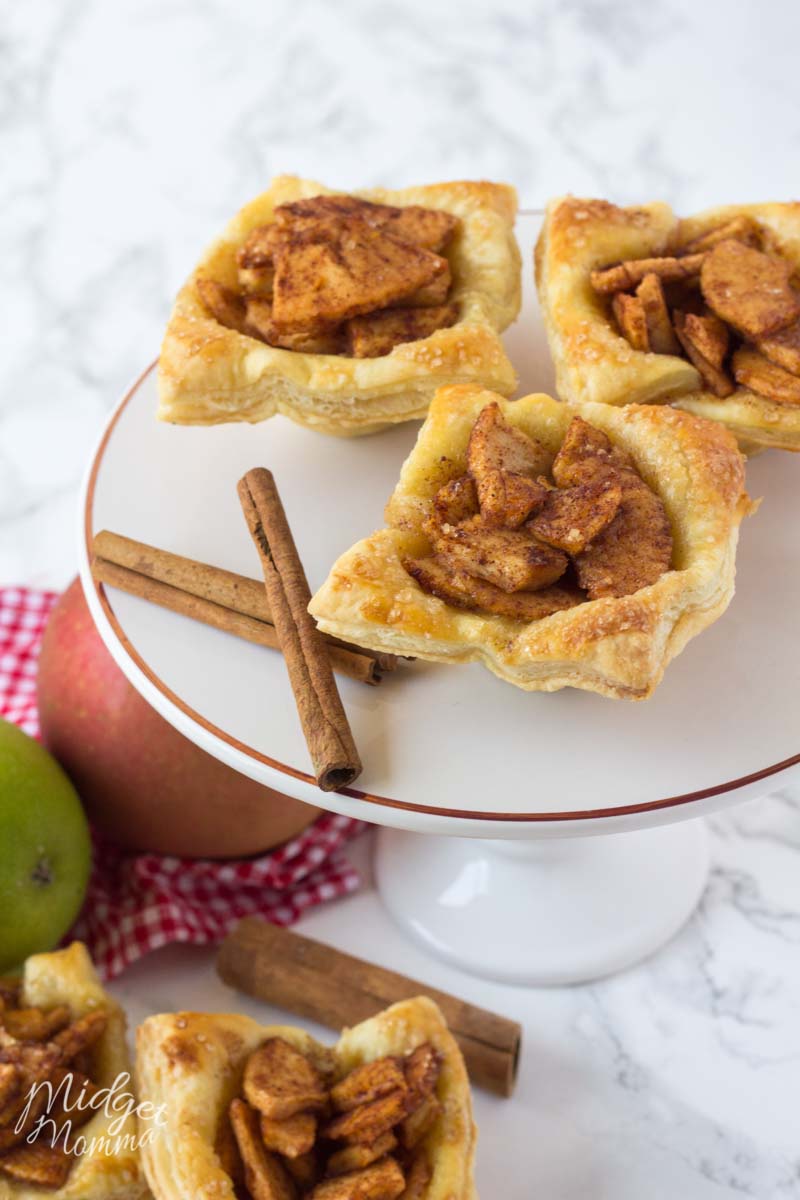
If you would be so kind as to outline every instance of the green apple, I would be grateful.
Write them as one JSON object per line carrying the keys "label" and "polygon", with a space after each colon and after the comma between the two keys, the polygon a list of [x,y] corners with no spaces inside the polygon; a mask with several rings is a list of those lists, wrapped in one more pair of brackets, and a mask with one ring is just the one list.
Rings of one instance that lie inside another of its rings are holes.
{"label": "green apple", "polygon": [[91,857],[89,829],[77,793],[58,763],[41,745],[12,724],[0,719],[0,974],[22,963],[28,955],[52,949],[71,926],[81,907],[87,887]]}

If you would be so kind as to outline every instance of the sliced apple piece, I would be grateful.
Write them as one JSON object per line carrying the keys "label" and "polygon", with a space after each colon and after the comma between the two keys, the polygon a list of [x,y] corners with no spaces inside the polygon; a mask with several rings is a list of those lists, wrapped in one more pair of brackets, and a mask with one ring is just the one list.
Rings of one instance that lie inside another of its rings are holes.
{"label": "sliced apple piece", "polygon": [[787,262],[731,239],[718,243],[704,260],[701,273],[701,288],[705,301],[715,314],[748,339],[759,339],[794,323],[800,316],[800,299],[790,285],[791,269]]}
{"label": "sliced apple piece", "polygon": [[555,489],[548,492],[542,508],[524,527],[542,542],[573,555],[580,553],[609,525],[616,515],[622,499],[622,486],[619,472],[608,471],[589,481],[569,488]]}
{"label": "sliced apple piece", "polygon": [[345,1146],[331,1155],[326,1164],[326,1174],[331,1175],[337,1175],[352,1171],[359,1170],[382,1158],[397,1147],[397,1139],[393,1132],[389,1131],[370,1143],[357,1143]]}
{"label": "sliced apple piece", "polygon": [[585,588],[591,600],[607,597],[622,597],[634,593],[655,582],[670,568],[673,546],[670,524],[662,501],[634,471],[620,471],[618,475],[622,488],[621,502],[614,520],[574,559],[580,586]]}
{"label": "sliced apple piece", "polygon": [[675,355],[680,353],[680,346],[675,334],[666,301],[663,286],[658,276],[650,272],[643,278],[636,291],[636,297],[640,302],[644,313],[649,347],[654,353]]}
{"label": "sliced apple piece", "polygon": [[301,1112],[279,1121],[261,1114],[259,1120],[259,1126],[263,1142],[267,1149],[288,1158],[297,1158],[309,1152],[314,1147],[317,1124],[315,1114]]}
{"label": "sliced apple piece", "polygon": [[405,1075],[400,1063],[396,1058],[386,1057],[374,1061],[362,1064],[355,1068],[343,1079],[331,1089],[331,1101],[338,1112],[345,1112],[362,1104],[371,1102],[390,1092],[405,1088],[406,1084]]}
{"label": "sliced apple piece", "polygon": [[442,259],[431,252],[372,229],[361,220],[343,218],[340,225],[323,240],[306,235],[291,235],[281,242],[275,256],[275,278],[273,294],[273,316],[278,325],[289,329],[336,323],[364,313],[371,313],[415,292],[438,276],[442,268]]}
{"label": "sliced apple piece", "polygon": [[405,1191],[405,1178],[401,1169],[396,1160],[390,1157],[385,1157],[379,1161],[360,1170],[334,1176],[318,1184],[309,1195],[309,1200],[396,1200]]}
{"label": "sliced apple piece", "polygon": [[282,1038],[275,1037],[267,1040],[248,1058],[243,1079],[243,1092],[250,1105],[264,1115],[277,1120],[283,1120],[305,1110],[318,1111],[327,1104],[327,1092],[321,1074],[307,1058]]}
{"label": "sliced apple piece", "polygon": [[475,481],[482,514],[488,525],[514,527],[520,525],[543,498],[543,488],[536,478],[548,471],[551,456],[545,447],[506,420],[495,400],[482,409],[473,427],[468,444],[467,459],[468,471]]}
{"label": "sliced apple piece", "polygon": [[733,394],[735,386],[722,364],[729,345],[728,326],[713,314],[699,315],[675,310],[674,315],[675,330],[688,358],[699,372],[705,386],[721,399]]}
{"label": "sliced apple piece", "polygon": [[772,362],[793,374],[800,376],[800,319],[785,328],[758,341],[757,346],[758,350]]}
{"label": "sliced apple piece", "polygon": [[451,480],[440,488],[434,497],[433,506],[433,518],[436,525],[455,525],[476,515],[479,509],[477,491],[473,479],[468,474]]}
{"label": "sliced apple piece", "polygon": [[641,352],[649,352],[651,348],[647,321],[643,304],[640,297],[621,292],[614,295],[612,302],[612,308],[616,321],[621,333],[634,349]]}
{"label": "sliced apple piece", "polygon": [[458,224],[458,218],[448,212],[414,205],[404,206],[383,205],[348,195],[323,195],[287,203],[275,209],[275,218],[280,226],[296,229],[313,228],[316,222],[345,217],[358,217],[372,228],[389,232],[395,237],[433,251],[442,251],[450,240]]}
{"label": "sliced apple piece", "polygon": [[446,258],[440,258],[441,267],[438,273],[431,282],[410,295],[394,303],[408,308],[427,307],[434,307],[446,304],[452,281],[451,269]]}
{"label": "sliced apple piece", "polygon": [[552,467],[552,475],[559,487],[566,488],[587,481],[596,471],[598,467],[612,466],[618,469],[634,468],[633,461],[626,451],[614,445],[602,431],[579,417],[575,417],[570,424]]}
{"label": "sliced apple piece", "polygon": [[480,489],[480,507],[484,524],[488,527],[515,529],[522,525],[532,512],[541,507],[547,493],[547,487],[541,482],[513,472],[487,470],[481,478]]}
{"label": "sliced apple piece", "polygon": [[405,1078],[407,1085],[415,1103],[420,1103],[433,1092],[441,1070],[441,1057],[431,1043],[423,1043],[412,1051],[406,1058],[403,1065]]}
{"label": "sliced apple piece", "polygon": [[595,291],[605,295],[632,290],[640,284],[646,274],[655,274],[665,282],[676,281],[694,277],[699,274],[705,256],[701,253],[678,258],[670,256],[630,260],[608,268],[592,270],[590,277],[591,283]]}
{"label": "sliced apple piece", "polygon": [[506,592],[530,591],[537,590],[555,582],[566,571],[567,559],[563,553],[539,542],[524,532],[502,529],[488,529],[474,522],[450,528],[447,533],[442,532],[433,542],[438,554],[457,571],[462,571],[488,582]]}
{"label": "sliced apple piece", "polygon": [[275,323],[273,316],[273,307],[270,301],[261,297],[247,297],[245,301],[246,309],[246,332],[275,347],[308,353],[333,355],[340,352],[343,347],[343,329],[341,325],[336,326],[291,330],[283,329]]}
{"label": "sliced apple piece", "polygon": [[406,1113],[407,1090],[403,1087],[335,1116],[323,1129],[323,1135],[330,1140],[342,1140],[352,1143],[373,1142],[402,1120]]}
{"label": "sliced apple piece", "polygon": [[436,555],[423,559],[403,561],[403,565],[422,590],[454,607],[473,610],[478,609],[525,623],[530,623],[581,603],[586,598],[578,590],[556,585],[534,592],[507,593],[483,580],[472,577],[464,572],[455,571]]}
{"label": "sliced apple piece", "polygon": [[229,1107],[230,1120],[243,1163],[246,1189],[251,1200],[296,1200],[296,1189],[293,1181],[279,1157],[268,1150],[261,1139],[258,1116],[254,1109],[240,1099],[234,1099]]}
{"label": "sliced apple piece", "polygon": [[739,384],[776,403],[795,405],[800,404],[800,378],[772,362],[756,351],[743,346],[733,355],[733,367],[735,378]]}
{"label": "sliced apple piece", "polygon": [[381,357],[390,353],[397,345],[429,337],[439,329],[450,327],[457,320],[458,308],[454,303],[434,306],[388,308],[350,319],[346,325],[347,352],[353,357],[366,358]]}

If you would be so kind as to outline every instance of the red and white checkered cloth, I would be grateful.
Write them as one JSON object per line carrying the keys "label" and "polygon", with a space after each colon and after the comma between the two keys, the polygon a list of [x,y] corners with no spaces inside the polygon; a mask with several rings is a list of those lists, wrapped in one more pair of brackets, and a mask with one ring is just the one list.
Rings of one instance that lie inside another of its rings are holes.
{"label": "red and white checkered cloth", "polygon": [[[243,916],[259,915],[277,924],[290,925],[308,908],[356,890],[361,880],[341,851],[343,844],[367,828],[362,821],[326,813],[290,842],[255,859],[218,861],[186,859],[127,853],[95,837],[92,875],[84,907],[69,937],[85,941],[103,977],[112,978],[149,951],[172,942],[207,944],[221,940]],[[36,737],[39,733],[35,694],[36,659],[47,618],[58,597],[53,593],[17,588],[0,588],[0,715]]]}
{"label": "red and white checkered cloth", "polygon": [[17,725],[32,736],[38,736],[39,728],[35,692],[36,660],[45,625],[57,598],[56,593],[32,591],[14,588],[0,588],[0,716]]}

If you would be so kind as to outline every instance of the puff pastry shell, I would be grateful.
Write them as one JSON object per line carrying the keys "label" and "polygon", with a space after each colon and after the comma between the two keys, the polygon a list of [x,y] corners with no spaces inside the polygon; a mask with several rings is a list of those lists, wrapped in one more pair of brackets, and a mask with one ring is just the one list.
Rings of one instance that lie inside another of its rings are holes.
{"label": "puff pastry shell", "polygon": [[[78,941],[66,949],[33,956],[25,962],[22,986],[23,1005],[47,1008],[65,1004],[74,1019],[100,1007],[109,1011],[109,1022],[95,1049],[93,1080],[101,1088],[110,1087],[118,1076],[131,1070],[125,1039],[126,1020],[121,1009],[102,988],[86,948]],[[137,1132],[136,1116],[126,1116],[121,1124],[101,1108],[80,1131],[89,1144],[86,1152],[77,1159],[63,1188],[43,1192],[42,1188],[29,1187],[0,1177],[0,1200],[41,1200],[43,1194],[55,1200],[139,1200],[150,1196],[142,1171],[138,1152],[133,1141]],[[101,1138],[107,1138],[106,1145],[120,1145],[116,1154],[108,1155],[103,1152]],[[115,1130],[108,1132],[112,1122]],[[124,1091],[134,1090],[126,1085]]]}
{"label": "puff pastry shell", "polygon": [[698,370],[682,357],[635,351],[618,331],[604,299],[592,289],[589,271],[624,260],[669,254],[677,241],[686,242],[740,214],[752,217],[768,231],[781,254],[800,269],[800,202],[721,206],[680,221],[664,202],[623,209],[602,200],[567,197],[550,202],[535,253],[537,286],[560,395],[571,402],[596,401],[613,404],[677,402],[680,408],[722,423],[734,432],[743,448],[772,447],[800,451],[800,405],[777,404],[742,387],[723,400],[704,390]]}
{"label": "puff pastry shell", "polygon": [[717,425],[665,407],[631,406],[621,409],[593,403],[581,405],[580,414],[630,453],[643,479],[661,496],[673,529],[673,567],[654,584],[626,597],[589,601],[529,624],[491,615],[457,609],[422,591],[403,569],[402,560],[431,552],[421,526],[436,491],[448,479],[465,473],[468,438],[479,411],[496,398],[506,419],[544,444],[555,455],[577,408],[538,394],[508,402],[478,388],[452,387],[438,392],[386,510],[387,527],[357,544],[337,561],[309,607],[321,629],[367,647],[448,663],[480,661],[499,677],[528,691],[555,691],[568,685],[618,698],[643,699],[652,693],[668,664],[694,636],[720,616],[733,596],[738,524],[750,505],[744,490],[743,460],[731,435]]}
{"label": "puff pastry shell", "polygon": [[137,1064],[141,1097],[164,1107],[168,1124],[143,1150],[145,1171],[156,1200],[236,1200],[233,1186],[214,1150],[217,1131],[231,1101],[240,1091],[242,1068],[249,1055],[266,1039],[279,1036],[293,1045],[324,1071],[332,1069],[339,1079],[359,1064],[388,1055],[401,1055],[428,1041],[434,1045],[443,1057],[437,1091],[444,1113],[427,1136],[427,1148],[433,1175],[424,1200],[477,1200],[472,1177],[475,1140],[469,1085],[461,1054],[436,1004],[425,996],[399,1003],[343,1033],[334,1047],[326,1048],[300,1029],[288,1026],[264,1026],[244,1015],[169,1014],[150,1017],[137,1032]]}
{"label": "puff pastry shell", "polygon": [[446,252],[453,275],[451,298],[460,305],[457,323],[418,341],[401,344],[381,358],[350,358],[277,349],[220,325],[201,304],[195,280],[204,275],[236,288],[236,251],[253,227],[269,222],[277,205],[333,191],[316,182],[283,175],[234,217],[221,237],[213,243],[178,296],[162,344],[158,375],[160,419],[183,424],[211,424],[235,421],[260,422],[279,412],[306,426],[333,435],[365,434],[395,423],[423,416],[437,386],[449,383],[477,382],[508,396],[516,387],[516,375],[498,335],[516,318],[520,305],[520,256],[513,232],[517,196],[510,186],[483,182],[453,182],[397,190],[373,189],[351,193],[371,201],[399,206],[411,204],[447,210],[460,218],[460,227]]}

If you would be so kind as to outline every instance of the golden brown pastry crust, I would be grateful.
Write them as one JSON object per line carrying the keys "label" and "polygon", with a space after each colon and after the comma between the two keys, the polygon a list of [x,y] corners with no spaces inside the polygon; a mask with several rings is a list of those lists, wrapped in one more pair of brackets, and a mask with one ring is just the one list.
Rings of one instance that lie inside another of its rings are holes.
{"label": "golden brown pastry crust", "polygon": [[697,369],[681,357],[635,351],[621,335],[609,315],[609,303],[595,293],[589,279],[590,271],[625,259],[660,256],[736,216],[751,216],[770,234],[781,254],[800,268],[800,203],[732,205],[715,208],[681,221],[663,202],[622,209],[603,200],[565,197],[551,201],[536,248],[535,261],[537,285],[560,396],[574,403],[596,401],[614,405],[676,402],[679,408],[724,424],[734,432],[743,448],[770,446],[800,451],[800,407],[777,404],[740,386],[724,400],[704,389]]}
{"label": "golden brown pastry crust", "polygon": [[[38,1007],[67,1006],[74,1019],[101,1007],[109,1012],[109,1022],[96,1047],[93,1080],[100,1088],[110,1087],[121,1073],[132,1072],[125,1040],[126,1021],[123,1011],[102,988],[86,948],[77,942],[63,950],[33,956],[26,961],[23,975],[22,1004]],[[44,1192],[39,1188],[22,1185],[0,1177],[0,1200],[40,1200],[44,1194],[55,1200],[141,1200],[150,1195],[142,1173],[139,1152],[130,1144],[137,1132],[136,1116],[130,1115],[109,1134],[109,1127],[116,1119],[102,1108],[79,1131],[87,1139],[88,1149],[76,1160],[64,1187]],[[92,1148],[92,1140],[105,1137],[109,1145],[116,1144],[117,1135],[123,1140],[116,1155],[105,1155],[99,1142]],[[131,1082],[122,1090],[133,1093]]]}
{"label": "golden brown pastry crust", "polygon": [[477,1200],[473,1182],[475,1134],[469,1085],[461,1054],[436,1004],[425,996],[401,1002],[343,1033],[334,1048],[326,1048],[301,1030],[288,1026],[263,1026],[246,1016],[181,1013],[155,1016],[146,1020],[137,1030],[137,1066],[141,1098],[165,1107],[167,1125],[143,1150],[145,1172],[157,1200],[235,1200],[233,1185],[214,1150],[217,1129],[231,1100],[239,1093],[244,1060],[266,1039],[279,1036],[294,1045],[323,1071],[334,1070],[337,1080],[363,1062],[389,1055],[401,1055],[428,1041],[433,1044],[443,1057],[437,1093],[443,1107],[442,1117],[426,1138],[433,1175],[424,1200]]}
{"label": "golden brown pastry crust", "polygon": [[[477,388],[453,387],[439,391],[385,512],[388,527],[363,540],[339,558],[309,607],[321,629],[364,646],[449,663],[480,661],[498,676],[528,691],[555,691],[567,685],[618,698],[643,699],[652,693],[667,665],[693,637],[723,613],[733,594],[738,524],[750,507],[744,488],[744,463],[730,434],[720,426],[665,407],[583,404],[579,413],[632,455],[641,477],[662,497],[674,537],[673,567],[654,584],[630,596],[589,601],[529,624],[482,613],[459,610],[422,591],[404,570],[401,561],[431,552],[422,525],[437,488],[450,478],[464,473],[469,435],[479,411],[496,396]],[[498,400],[506,419],[545,445],[554,457],[577,408],[534,394],[513,402]]]}
{"label": "golden brown pastry crust", "polygon": [[162,343],[158,375],[160,419],[183,424],[213,424],[234,421],[260,422],[279,412],[306,426],[327,433],[349,436],[373,432],[387,425],[423,416],[438,385],[474,382],[508,396],[518,381],[498,335],[516,318],[520,305],[520,257],[513,231],[517,202],[512,187],[488,182],[452,182],[397,190],[371,189],[352,193],[368,200],[399,206],[412,204],[447,210],[460,218],[460,228],[445,252],[454,275],[450,298],[460,306],[457,323],[420,340],[399,345],[384,357],[360,359],[277,349],[221,325],[209,315],[198,294],[195,280],[207,276],[231,287],[237,287],[236,251],[252,228],[270,221],[277,205],[334,191],[313,181],[283,175],[235,216],[221,237],[209,248],[178,296]]}

